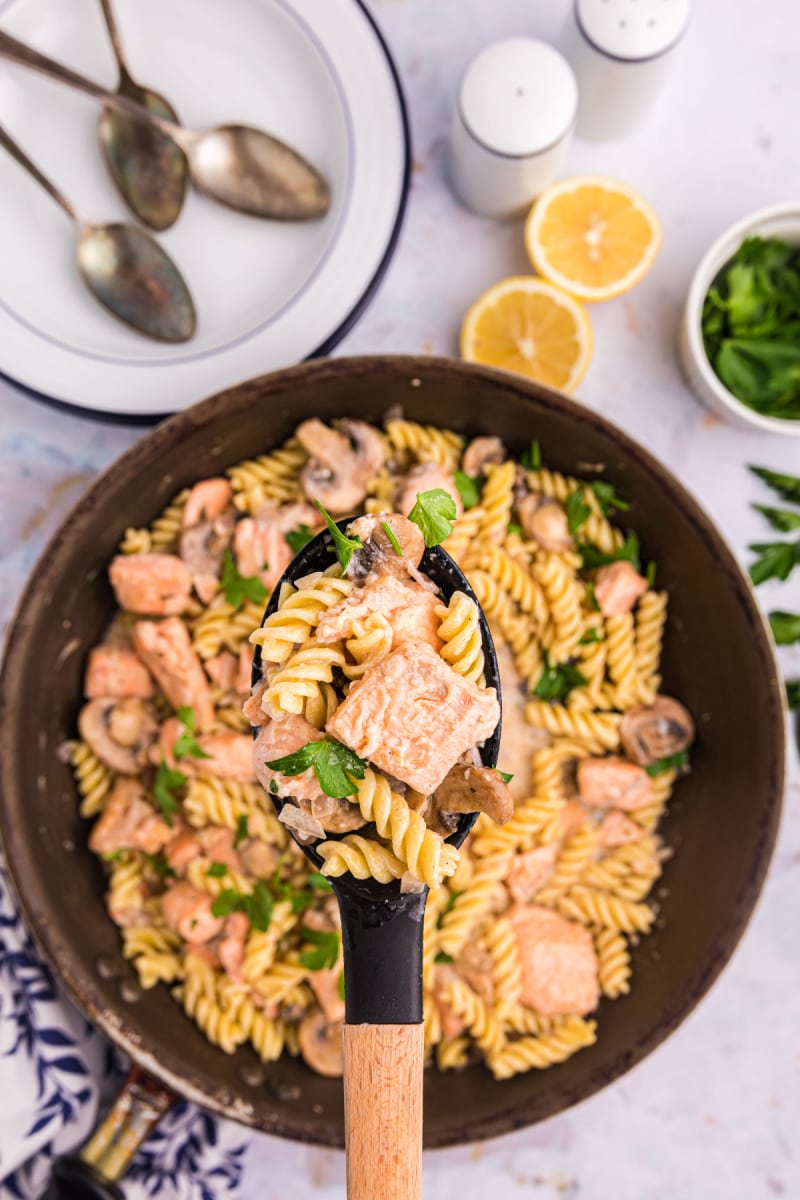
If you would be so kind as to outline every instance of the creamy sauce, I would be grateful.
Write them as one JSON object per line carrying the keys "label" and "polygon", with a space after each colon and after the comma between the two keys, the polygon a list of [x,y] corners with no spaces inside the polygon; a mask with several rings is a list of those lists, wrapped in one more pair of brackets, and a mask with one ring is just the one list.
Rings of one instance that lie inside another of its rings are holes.
{"label": "creamy sauce", "polygon": [[532,769],[531,760],[534,753],[548,744],[550,739],[546,732],[530,725],[525,716],[526,699],[523,688],[523,682],[515,666],[512,653],[500,634],[492,629],[501,682],[503,711],[502,716],[502,733],[498,767],[505,772],[514,775],[508,787],[516,803],[529,797],[532,792]]}

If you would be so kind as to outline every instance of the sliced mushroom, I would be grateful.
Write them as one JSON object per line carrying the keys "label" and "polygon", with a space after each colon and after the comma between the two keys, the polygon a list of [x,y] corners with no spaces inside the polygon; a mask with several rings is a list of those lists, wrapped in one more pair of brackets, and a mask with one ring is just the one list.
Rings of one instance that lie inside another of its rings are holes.
{"label": "sliced mushroom", "polygon": [[147,751],[157,736],[158,725],[148,705],[139,699],[116,700],[105,698],[90,700],[79,713],[78,724],[80,736],[100,760],[119,773],[132,776],[137,774],[147,760]]}
{"label": "sliced mushroom", "polygon": [[319,1074],[328,1077],[341,1077],[343,1073],[343,1022],[328,1023],[322,1011],[315,1009],[304,1018],[299,1027],[298,1037],[301,1054],[308,1066]]}
{"label": "sliced mushroom", "polygon": [[434,794],[435,805],[444,813],[470,813],[478,811],[485,813],[498,824],[505,824],[513,816],[514,806],[507,784],[495,769],[456,762]]}
{"label": "sliced mushroom", "polygon": [[243,868],[247,874],[263,879],[268,879],[272,877],[279,863],[280,856],[276,847],[259,838],[248,838],[239,846],[238,851]]}
{"label": "sliced mushroom", "polygon": [[526,535],[536,541],[542,548],[556,552],[570,549],[573,544],[573,539],[569,533],[567,516],[564,509],[558,502],[535,493],[529,493],[518,505],[520,522]]}
{"label": "sliced mushroom", "polygon": [[235,518],[231,513],[224,513],[211,520],[201,522],[183,530],[180,539],[179,554],[190,572],[196,592],[204,603],[209,603],[217,589],[225,551],[230,545],[234,534]]}
{"label": "sliced mushroom", "polygon": [[633,708],[626,713],[620,726],[620,737],[626,753],[635,763],[645,766],[679,753],[688,748],[694,739],[695,729],[693,720],[687,709],[678,700],[659,694],[652,705]]}
{"label": "sliced mushroom", "polygon": [[367,482],[377,474],[385,459],[384,441],[378,431],[364,422],[349,420],[340,421],[338,430],[332,429],[315,417],[298,425],[295,435],[311,458],[301,473],[301,482],[305,493],[311,500],[317,500],[333,514],[344,514],[358,508],[365,498]]}
{"label": "sliced mushroom", "polygon": [[481,474],[486,466],[493,463],[502,463],[507,457],[506,450],[501,440],[494,436],[484,436],[472,440],[464,452],[462,460],[462,469],[467,475],[476,476]]}
{"label": "sliced mushroom", "polygon": [[[363,546],[354,552],[345,574],[360,584],[364,584],[369,578],[390,575],[408,579],[412,568],[418,568],[425,550],[424,538],[418,526],[400,514],[391,513],[360,517],[348,527],[348,536],[361,538]],[[392,536],[399,547],[399,552],[393,542]]]}
{"label": "sliced mushroom", "polygon": [[307,805],[304,801],[300,801],[301,806],[310,809],[310,813],[322,826],[325,832],[334,833],[347,833],[363,827],[366,823],[358,807],[344,798],[331,797],[327,795],[315,798]]}
{"label": "sliced mushroom", "polygon": [[456,969],[469,985],[488,1005],[494,1001],[493,972],[492,958],[488,951],[478,941],[468,941],[459,953],[455,963]]}

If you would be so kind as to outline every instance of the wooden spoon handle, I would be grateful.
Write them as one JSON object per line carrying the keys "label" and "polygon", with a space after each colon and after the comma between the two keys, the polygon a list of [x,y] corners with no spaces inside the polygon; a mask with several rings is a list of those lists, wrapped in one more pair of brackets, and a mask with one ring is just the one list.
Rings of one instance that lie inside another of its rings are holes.
{"label": "wooden spoon handle", "polygon": [[422,1024],[402,1025],[362,1025],[344,1025],[344,1081],[348,1200],[421,1200],[424,1029]]}

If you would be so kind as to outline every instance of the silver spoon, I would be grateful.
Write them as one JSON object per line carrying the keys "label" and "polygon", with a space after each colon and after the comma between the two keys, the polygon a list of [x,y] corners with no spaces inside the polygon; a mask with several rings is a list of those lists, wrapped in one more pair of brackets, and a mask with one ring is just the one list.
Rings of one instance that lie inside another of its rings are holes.
{"label": "silver spoon", "polygon": [[320,173],[291,147],[261,130],[238,124],[221,125],[204,131],[192,131],[152,113],[128,96],[108,91],[69,68],[42,54],[0,30],[0,56],[29,67],[110,104],[117,109],[148,122],[173,140],[186,154],[192,179],[197,189],[226,206],[255,216],[291,220],[318,218],[326,213],[330,204],[330,190]]}
{"label": "silver spoon", "polygon": [[[106,105],[102,110],[98,127],[101,149],[113,180],[129,208],[145,224],[158,231],[168,229],[177,219],[184,201],[188,170],[187,158],[175,141],[150,124],[121,113]],[[179,124],[179,119],[174,109],[162,95],[141,85],[131,77],[123,53],[121,39],[110,0],[99,0],[119,70],[118,93],[143,105],[153,114]]]}
{"label": "silver spoon", "polygon": [[71,204],[25,153],[1,125],[0,144],[43,188],[78,226],[77,264],[86,285],[99,302],[122,321],[149,337],[166,342],[183,342],[193,335],[196,324],[195,308],[187,286],[174,263],[149,234],[135,226],[122,223],[92,224],[81,218]]}

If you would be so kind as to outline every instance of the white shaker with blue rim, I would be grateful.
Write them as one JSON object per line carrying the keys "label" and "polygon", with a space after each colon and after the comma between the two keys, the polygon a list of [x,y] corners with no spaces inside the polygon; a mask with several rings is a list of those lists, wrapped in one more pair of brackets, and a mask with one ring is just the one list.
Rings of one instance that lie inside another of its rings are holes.
{"label": "white shaker with blue rim", "polygon": [[566,53],[577,75],[580,97],[576,135],[590,139],[608,140],[627,135],[639,124],[661,91],[689,21],[691,0],[575,0]]}
{"label": "white shaker with blue rim", "polygon": [[482,51],[467,68],[460,83],[450,142],[450,173],[455,190],[466,205],[481,214],[493,217],[513,217],[524,212],[538,194],[554,179],[562,165],[576,117],[578,95],[574,74],[563,56],[552,47],[537,39],[518,37],[496,42]]}

